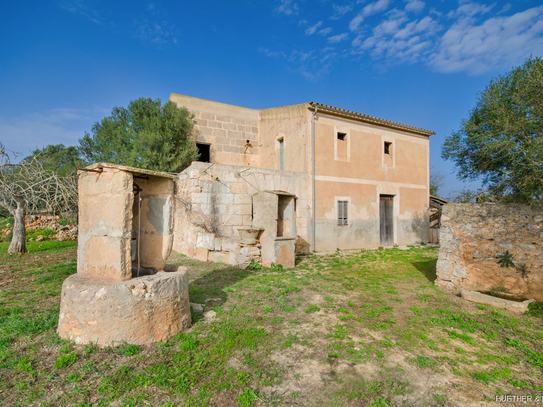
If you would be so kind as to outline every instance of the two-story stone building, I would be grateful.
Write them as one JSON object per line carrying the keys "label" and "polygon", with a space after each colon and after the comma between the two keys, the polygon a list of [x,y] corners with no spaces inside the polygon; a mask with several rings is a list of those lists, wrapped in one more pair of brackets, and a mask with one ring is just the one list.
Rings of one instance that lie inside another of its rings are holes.
{"label": "two-story stone building", "polygon": [[[235,264],[245,264],[252,258],[258,258],[260,244],[263,264],[268,265],[275,260],[291,264],[279,254],[289,252],[326,251],[412,244],[428,241],[429,165],[429,139],[431,131],[313,102],[283,107],[255,110],[171,93],[170,100],[189,109],[195,116],[195,138],[202,158],[180,174],[177,189],[178,213],[173,249],[202,260],[220,261]],[[237,228],[260,227],[264,229],[258,245],[240,246]]]}

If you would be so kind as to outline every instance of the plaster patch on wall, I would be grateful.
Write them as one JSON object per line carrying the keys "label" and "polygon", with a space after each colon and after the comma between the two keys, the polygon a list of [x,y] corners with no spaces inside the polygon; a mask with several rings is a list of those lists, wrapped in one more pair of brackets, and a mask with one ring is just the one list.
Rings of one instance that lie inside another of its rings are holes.
{"label": "plaster patch on wall", "polygon": [[148,209],[147,214],[149,221],[157,230],[158,234],[163,235],[169,234],[170,228],[170,206],[167,199],[153,198],[148,199]]}

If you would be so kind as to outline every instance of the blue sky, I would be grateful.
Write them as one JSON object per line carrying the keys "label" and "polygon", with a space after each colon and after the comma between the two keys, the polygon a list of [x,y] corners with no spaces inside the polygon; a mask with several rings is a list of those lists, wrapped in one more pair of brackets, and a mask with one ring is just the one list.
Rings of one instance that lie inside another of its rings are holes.
{"label": "blue sky", "polygon": [[[57,0],[29,2],[5,2],[0,19],[0,139],[7,147],[27,154],[34,148],[59,143],[73,146],[94,123],[110,113],[113,106],[126,106],[130,100],[143,96],[166,100],[172,92],[253,108],[267,108],[314,101],[436,131],[431,138],[431,165],[447,174],[453,174],[453,165],[439,158],[444,137],[457,129],[475,103],[477,95],[492,79],[521,64],[530,55],[543,55],[543,7],[539,1],[487,1],[359,0],[349,1],[309,0],[156,1]],[[463,184],[450,175],[441,194],[462,188]]]}

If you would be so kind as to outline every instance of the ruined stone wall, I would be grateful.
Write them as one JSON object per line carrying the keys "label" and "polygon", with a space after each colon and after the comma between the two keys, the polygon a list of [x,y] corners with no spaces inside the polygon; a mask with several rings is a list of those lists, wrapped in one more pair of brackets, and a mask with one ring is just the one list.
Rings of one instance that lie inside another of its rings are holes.
{"label": "ruined stone wall", "polygon": [[211,162],[232,165],[251,165],[256,166],[258,162],[259,147],[258,134],[258,110],[250,109],[171,93],[170,99],[180,107],[186,107],[194,114],[195,124],[194,131],[197,143],[211,144]]}
{"label": "ruined stone wall", "polygon": [[225,263],[235,265],[248,264],[252,258],[260,262],[261,247],[241,245],[237,228],[252,226],[252,215],[253,211],[252,200],[253,195],[262,191],[282,191],[296,196],[296,252],[305,252],[309,250],[308,240],[309,204],[310,200],[308,184],[310,180],[305,174],[247,167],[195,162],[180,174],[175,193],[174,236],[173,250],[199,260]]}
{"label": "ruined stone wall", "polygon": [[[530,206],[481,204],[446,204],[443,208],[442,224],[440,236],[441,243],[437,265],[437,273],[436,286],[457,293],[462,289],[477,290],[483,289],[504,288],[515,294],[543,302],[543,208]],[[516,268],[499,267],[497,256],[507,251],[515,256],[513,260],[516,265],[524,263],[530,272],[525,276]]]}

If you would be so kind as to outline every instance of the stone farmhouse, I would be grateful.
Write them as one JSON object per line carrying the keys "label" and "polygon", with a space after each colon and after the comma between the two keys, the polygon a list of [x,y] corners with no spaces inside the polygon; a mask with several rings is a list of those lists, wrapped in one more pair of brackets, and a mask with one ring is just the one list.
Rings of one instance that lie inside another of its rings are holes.
{"label": "stone farmhouse", "polygon": [[[201,157],[179,175],[175,196],[176,203],[173,250],[201,260],[246,265],[251,259],[260,260],[266,267],[272,263],[293,266],[295,253],[369,248],[429,242],[428,204],[429,200],[429,141],[432,131],[313,102],[269,109],[250,109],[171,93],[170,99],[180,107],[187,107],[195,116],[195,138]],[[240,236],[245,230],[257,235],[250,238]]]}

